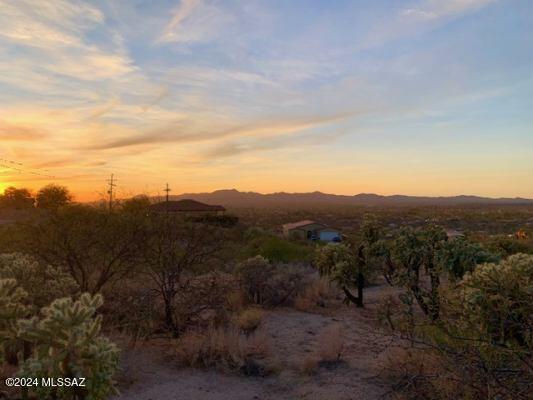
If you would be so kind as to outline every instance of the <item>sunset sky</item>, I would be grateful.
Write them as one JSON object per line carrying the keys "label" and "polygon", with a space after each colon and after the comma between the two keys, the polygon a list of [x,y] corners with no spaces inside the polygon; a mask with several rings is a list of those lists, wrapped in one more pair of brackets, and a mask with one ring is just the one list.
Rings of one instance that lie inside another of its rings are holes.
{"label": "sunset sky", "polygon": [[11,184],[36,189],[52,182],[68,186],[80,201],[98,198],[105,190],[106,179],[114,172],[119,196],[160,193],[167,181],[175,194],[229,188],[264,192],[287,191],[292,192],[319,191],[343,194],[370,192],[381,194],[440,195],[471,194],[498,197],[533,197],[533,0],[376,0],[372,1],[224,0],[129,0],[80,2],[68,0],[0,0],[0,190]]}

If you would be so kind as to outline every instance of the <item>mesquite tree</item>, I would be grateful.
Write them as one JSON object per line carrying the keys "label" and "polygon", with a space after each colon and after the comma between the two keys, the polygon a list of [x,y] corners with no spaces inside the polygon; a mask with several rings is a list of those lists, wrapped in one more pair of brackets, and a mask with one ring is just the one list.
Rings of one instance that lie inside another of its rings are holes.
{"label": "mesquite tree", "polygon": [[144,240],[144,216],[118,212],[111,213],[103,209],[87,206],[75,205],[61,208],[47,218],[40,219],[27,227],[26,236],[22,250],[34,256],[43,263],[60,267],[69,273],[79,286],[82,292],[98,293],[107,285],[131,273],[137,261],[139,246]]}
{"label": "mesquite tree", "polygon": [[142,248],[142,267],[139,272],[148,276],[155,285],[157,292],[163,301],[165,309],[165,323],[167,327],[174,335],[178,335],[179,327],[175,317],[175,298],[188,284],[190,277],[201,272],[207,263],[215,259],[222,247],[224,240],[224,232],[222,228],[213,225],[190,221],[182,217],[169,214],[158,214],[151,216],[146,226],[146,240]]}

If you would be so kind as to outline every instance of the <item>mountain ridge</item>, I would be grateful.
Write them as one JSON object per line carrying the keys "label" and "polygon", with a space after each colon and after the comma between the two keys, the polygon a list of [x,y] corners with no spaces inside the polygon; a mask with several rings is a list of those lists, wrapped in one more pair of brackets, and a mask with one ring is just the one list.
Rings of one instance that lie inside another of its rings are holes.
{"label": "mountain ridge", "polygon": [[386,196],[373,193],[361,193],[353,195],[341,195],[325,193],[319,191],[298,193],[278,192],[264,194],[252,191],[242,192],[235,189],[222,189],[211,192],[187,193],[169,196],[171,200],[191,199],[212,204],[218,204],[228,207],[268,207],[298,205],[328,205],[381,206],[449,206],[472,205],[533,205],[533,200],[519,197],[511,198],[494,198],[471,195],[443,196],[413,196],[396,194]]}

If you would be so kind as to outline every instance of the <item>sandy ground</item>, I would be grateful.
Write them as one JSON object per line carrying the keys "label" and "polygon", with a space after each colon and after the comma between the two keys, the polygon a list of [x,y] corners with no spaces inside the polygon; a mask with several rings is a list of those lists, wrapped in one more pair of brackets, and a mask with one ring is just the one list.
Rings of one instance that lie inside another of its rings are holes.
{"label": "sandy ground", "polygon": [[[124,354],[122,364],[121,395],[115,399],[140,400],[201,400],[306,399],[315,400],[380,399],[391,387],[380,377],[381,365],[391,344],[391,338],[377,328],[375,319],[377,303],[389,289],[383,286],[366,289],[367,303],[364,310],[346,307],[315,313],[302,312],[289,308],[278,309],[266,312],[263,326],[271,340],[273,356],[279,366],[279,373],[266,378],[231,375],[210,371],[181,368],[171,360],[168,348],[161,344],[156,347],[138,347]],[[310,375],[302,373],[302,361],[316,350],[321,330],[332,324],[341,324],[345,344],[343,362],[331,368],[320,367],[317,373]]]}

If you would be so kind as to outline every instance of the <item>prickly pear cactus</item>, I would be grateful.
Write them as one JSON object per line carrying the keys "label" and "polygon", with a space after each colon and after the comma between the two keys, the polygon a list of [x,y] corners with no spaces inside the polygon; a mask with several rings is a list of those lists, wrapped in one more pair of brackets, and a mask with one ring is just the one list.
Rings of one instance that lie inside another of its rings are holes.
{"label": "prickly pear cactus", "polygon": [[101,295],[92,296],[84,293],[77,302],[69,298],[56,299],[49,307],[45,307],[41,312],[43,317],[19,321],[19,332],[21,337],[33,344],[33,355],[23,364],[19,376],[40,379],[45,378],[76,378],[77,383],[81,383],[81,378],[85,378],[84,386],[58,387],[47,387],[42,385],[31,388],[31,394],[36,395],[38,399],[85,400],[100,400],[115,391],[112,377],[118,366],[118,348],[107,339],[100,335],[101,321],[101,316],[95,316],[96,310],[104,303]]}

